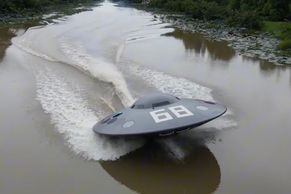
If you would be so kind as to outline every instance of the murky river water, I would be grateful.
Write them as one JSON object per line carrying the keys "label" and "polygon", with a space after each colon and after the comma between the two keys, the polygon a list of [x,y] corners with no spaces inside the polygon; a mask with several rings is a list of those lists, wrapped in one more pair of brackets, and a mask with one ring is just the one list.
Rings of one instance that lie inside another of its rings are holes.
{"label": "murky river water", "polygon": [[[15,194],[21,193],[40,194],[133,193],[183,193],[196,194],[220,193],[261,194],[274,193],[287,194],[291,193],[291,101],[291,68],[286,66],[276,66],[256,59],[241,57],[224,42],[211,41],[198,34],[193,34],[176,29],[154,18],[152,14],[132,8],[118,7],[108,1],[90,11],[57,20],[55,24],[30,28],[24,33],[20,31],[9,31],[18,34],[12,41],[12,45],[6,49],[11,34],[0,30],[1,41],[5,43],[1,48],[0,79],[0,193]],[[92,133],[92,126],[105,115],[133,103],[134,99],[152,91],[160,91],[183,97],[200,98],[225,103],[229,109],[226,115],[210,123],[180,135],[163,139],[157,139],[147,142],[143,139],[109,139]]]}

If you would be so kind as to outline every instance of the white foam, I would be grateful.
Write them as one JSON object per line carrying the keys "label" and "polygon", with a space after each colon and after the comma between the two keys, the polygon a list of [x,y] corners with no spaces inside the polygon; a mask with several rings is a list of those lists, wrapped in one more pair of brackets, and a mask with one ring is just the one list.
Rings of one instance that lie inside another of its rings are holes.
{"label": "white foam", "polygon": [[[92,130],[93,125],[99,120],[98,116],[89,108],[85,100],[81,96],[79,91],[68,86],[63,78],[58,77],[50,69],[41,70],[41,65],[27,64],[27,67],[32,69],[36,76],[37,86],[37,97],[46,113],[50,114],[51,120],[58,132],[63,133],[69,147],[76,153],[87,159],[100,160],[114,160],[134,150],[142,145],[143,141],[130,141],[122,139],[116,139],[114,140],[96,135]],[[95,59],[86,53],[82,47],[70,44],[68,42],[62,41],[61,47],[68,58],[72,59],[72,63],[68,60],[59,59],[40,52],[33,49],[32,42],[30,42],[31,34],[13,39],[13,45],[30,54],[50,62],[59,62],[74,66],[79,69],[100,80],[112,83],[115,88],[117,94],[120,98],[125,106],[131,105],[133,100],[122,75],[114,65]],[[111,109],[115,108],[103,98],[99,101],[104,101]],[[100,118],[106,116],[99,112]]]}
{"label": "white foam", "polygon": [[101,112],[95,113],[90,109],[78,90],[69,86],[64,79],[58,77],[50,70],[46,68],[45,70],[36,70],[37,88],[37,97],[40,102],[45,112],[50,114],[51,120],[59,132],[64,135],[68,145],[75,153],[80,155],[87,159],[100,160],[114,160],[140,147],[144,143],[141,141],[131,141],[122,139],[122,138],[113,140],[95,134],[92,130],[93,125],[99,120],[98,115],[102,117],[104,116]]}
{"label": "white foam", "polygon": [[[107,82],[112,83],[116,90],[117,94],[120,98],[124,106],[130,106],[134,101],[132,96],[127,87],[126,80],[125,82],[123,75],[119,71],[116,66],[99,58],[98,60],[88,54],[85,50],[81,45],[68,40],[64,38],[61,41],[61,48],[64,53],[68,58],[72,60],[72,65],[85,71],[90,73],[94,77],[100,80]],[[121,50],[120,52],[122,52],[122,48]]]}
{"label": "white foam", "polygon": [[126,44],[126,42],[123,43],[119,45],[121,46],[119,46],[116,54],[115,62],[117,65],[120,61],[120,59],[124,51]]}
{"label": "white foam", "polygon": [[18,38],[13,38],[12,41],[13,45],[14,45],[20,49],[34,56],[36,56],[44,59],[48,61],[55,62],[57,62],[57,60],[49,56],[42,53],[36,51],[31,48],[30,43],[29,41],[25,41],[27,40],[23,37],[16,37]]}
{"label": "white foam", "polygon": [[155,24],[153,21],[152,24],[154,25],[146,25],[141,28],[131,32],[127,37],[126,39],[126,43],[129,44],[152,39],[160,38],[161,36],[161,35],[172,32],[175,30],[172,28],[167,28],[165,27],[170,25],[168,24]]}
{"label": "white foam", "polygon": [[[134,100],[132,96],[127,87],[126,81],[124,80],[123,76],[119,71],[116,66],[99,58],[97,59],[89,55],[82,46],[66,39],[62,37],[60,46],[63,52],[67,57],[67,59],[60,59],[34,50],[31,41],[29,41],[33,33],[27,32],[25,36],[12,39],[12,43],[17,47],[22,50],[30,54],[41,58],[51,62],[60,62],[65,64],[74,66],[80,70],[85,72],[97,79],[107,82],[112,83],[115,89],[117,94],[120,98],[124,106],[130,106]],[[122,54],[123,50],[120,50],[120,55]],[[33,29],[29,29],[30,32]]]}
{"label": "white foam", "polygon": [[134,43],[138,42],[145,41],[152,39],[159,38],[160,36],[160,34],[151,34],[153,35],[139,36],[135,36],[127,38],[126,41],[128,43]]}
{"label": "white foam", "polygon": [[47,19],[57,16],[57,12],[55,12],[48,14],[44,14],[42,17],[42,19]]}
{"label": "white foam", "polygon": [[210,122],[203,125],[203,128],[213,128],[221,130],[226,129],[237,127],[237,125],[238,125],[236,121],[230,118],[228,118],[228,114],[224,115],[223,116],[216,119]]}
{"label": "white foam", "polygon": [[[200,85],[187,79],[177,77],[153,70],[137,65],[132,64],[127,66],[128,70],[133,74],[144,80],[148,84],[156,88],[162,92],[171,94],[182,98],[186,98],[201,99],[211,101],[215,101],[211,93],[212,91],[211,89]],[[232,114],[232,111],[228,111],[222,116],[217,119],[206,125],[208,127],[212,127],[220,130],[237,126],[237,123],[231,118]]]}
{"label": "white foam", "polygon": [[145,68],[145,67],[134,65],[133,64],[129,66],[129,68],[130,72],[136,75],[141,78],[147,83],[161,91],[165,93],[168,93],[179,97],[190,98],[195,98],[207,100],[214,101],[214,100],[211,94],[211,89],[207,88],[188,80],[184,78],[180,78],[166,74],[167,73],[160,72]]}

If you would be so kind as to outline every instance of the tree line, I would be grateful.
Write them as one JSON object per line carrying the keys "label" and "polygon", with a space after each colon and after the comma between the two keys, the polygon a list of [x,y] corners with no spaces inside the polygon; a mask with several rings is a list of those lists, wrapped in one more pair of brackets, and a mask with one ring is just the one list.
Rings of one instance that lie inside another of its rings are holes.
{"label": "tree line", "polygon": [[91,2],[94,0],[0,0],[0,15],[3,14],[22,14],[28,11],[32,11],[36,12],[36,13],[45,11],[48,7],[56,5],[70,4],[75,3],[82,3]]}
{"label": "tree line", "polygon": [[[166,10],[184,13],[198,19],[215,20],[223,20],[227,21],[230,25],[236,25],[253,29],[259,29],[262,25],[262,21],[268,20],[269,21],[291,21],[291,0],[151,0],[149,4],[150,7],[166,9]],[[128,0],[134,2],[142,2],[142,0]]]}

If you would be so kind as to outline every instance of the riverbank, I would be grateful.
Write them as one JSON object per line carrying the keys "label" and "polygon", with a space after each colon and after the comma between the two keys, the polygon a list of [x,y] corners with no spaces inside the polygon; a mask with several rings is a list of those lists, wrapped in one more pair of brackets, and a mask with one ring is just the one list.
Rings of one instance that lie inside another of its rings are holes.
{"label": "riverbank", "polygon": [[271,32],[267,30],[265,31],[257,31],[251,30],[251,31],[246,28],[238,27],[232,27],[226,24],[224,21],[220,20],[206,21],[208,20],[195,19],[191,17],[184,14],[177,14],[174,12],[170,12],[160,9],[152,8],[148,6],[148,3],[144,2],[143,4],[133,3],[127,4],[139,9],[148,11],[154,14],[156,19],[166,23],[168,23],[177,28],[195,33],[201,33],[207,38],[211,40],[223,41],[227,41],[229,46],[233,48],[237,52],[241,55],[248,57],[258,58],[277,65],[291,65],[291,53],[290,49],[284,50],[280,50],[279,47],[281,41],[278,35]]}
{"label": "riverbank", "polygon": [[[50,20],[61,17],[66,15],[70,15],[84,11],[88,11],[89,10],[98,3],[101,2],[98,0],[90,0],[92,1],[87,1],[83,3],[77,2],[71,2],[63,4],[58,4],[50,5],[46,7],[42,7],[41,9],[37,10],[34,9],[36,8],[29,8],[14,12],[0,13],[0,27],[2,27],[6,25],[10,25],[19,24],[27,22],[45,20]],[[48,22],[50,21],[45,21]]]}
{"label": "riverbank", "polygon": [[60,18],[82,12],[91,10],[97,4],[102,1],[97,0],[93,0],[85,3],[67,3],[63,5],[52,5],[46,8],[41,11],[35,12],[32,10],[27,10],[20,14],[21,13],[0,14],[0,62],[4,56],[5,51],[11,44],[11,40],[12,38],[25,32],[29,28],[35,26],[42,25],[46,25],[50,23],[57,23],[59,18]]}
{"label": "riverbank", "polygon": [[226,25],[222,22],[212,21],[204,21],[196,19],[188,18],[182,15],[164,14],[156,14],[156,18],[157,18],[164,22],[172,24],[173,26],[187,31],[196,32],[200,33],[204,35],[208,38],[214,40],[223,41],[227,41],[229,46],[236,50],[240,54],[244,56],[251,57],[259,58],[278,65],[291,65],[291,55],[290,51],[277,50],[280,43],[280,40],[270,33],[266,32],[255,31],[250,33],[247,29],[243,28],[230,27]]}

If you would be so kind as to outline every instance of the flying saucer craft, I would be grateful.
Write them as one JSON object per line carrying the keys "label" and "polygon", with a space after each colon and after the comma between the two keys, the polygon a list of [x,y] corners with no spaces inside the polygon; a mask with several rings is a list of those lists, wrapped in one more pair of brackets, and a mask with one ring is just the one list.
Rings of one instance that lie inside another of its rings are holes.
{"label": "flying saucer craft", "polygon": [[160,93],[156,93],[142,97],[135,102],[132,106],[118,112],[116,112],[108,116],[96,124],[93,128],[94,132],[104,135],[113,136],[122,136],[157,135],[168,135],[176,133],[186,129],[191,129],[200,126],[224,114],[227,109],[225,106],[212,102],[201,100],[183,98],[179,98],[168,94]]}

